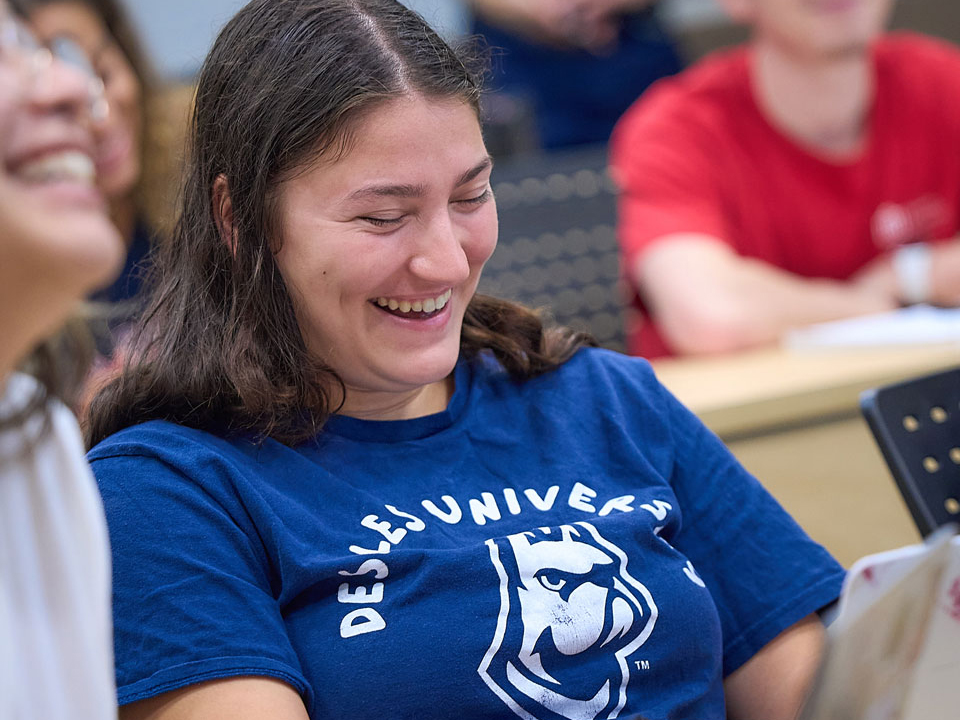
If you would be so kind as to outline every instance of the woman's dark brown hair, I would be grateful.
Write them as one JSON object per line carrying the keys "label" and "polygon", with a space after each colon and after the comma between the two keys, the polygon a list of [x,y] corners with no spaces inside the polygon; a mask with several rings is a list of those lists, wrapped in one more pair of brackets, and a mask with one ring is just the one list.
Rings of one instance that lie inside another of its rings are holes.
{"label": "woman's dark brown hair", "polygon": [[[307,352],[288,293],[273,258],[279,243],[277,204],[281,183],[323,155],[336,157],[350,146],[350,131],[361,114],[390,99],[415,92],[431,99],[459,99],[479,110],[480,74],[433,32],[419,16],[393,0],[253,0],[223,28],[203,66],[198,83],[182,201],[171,242],[162,245],[157,255],[152,298],[130,355],[120,375],[95,398],[88,413],[87,440],[90,445],[127,426],[157,418],[222,433],[242,431],[292,444],[313,436],[338,407],[343,385],[333,371]],[[490,349],[515,378],[528,378],[551,369],[568,359],[589,338],[559,328],[546,330],[536,313],[511,303],[477,295],[466,310],[460,352],[468,358]],[[233,243],[225,242],[218,229],[211,191],[219,175],[227,179],[233,211]]]}

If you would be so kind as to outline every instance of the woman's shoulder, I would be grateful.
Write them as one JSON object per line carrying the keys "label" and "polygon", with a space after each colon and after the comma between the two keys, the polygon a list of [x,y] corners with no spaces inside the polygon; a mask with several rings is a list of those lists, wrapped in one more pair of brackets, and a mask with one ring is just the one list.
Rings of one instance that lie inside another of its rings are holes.
{"label": "woman's shoulder", "polygon": [[[555,399],[568,403],[572,400],[595,404],[627,403],[637,406],[659,406],[662,389],[648,361],[644,358],[634,357],[606,349],[584,347],[577,351],[571,358],[554,369],[514,386],[520,395],[538,397],[537,401]],[[481,383],[510,383],[507,372],[489,356],[482,361]]]}
{"label": "woman's shoulder", "polygon": [[[82,443],[75,415],[62,401],[47,394],[41,382],[31,375],[19,372],[11,374],[4,382],[0,381],[0,418],[18,417],[23,414],[23,422],[5,427],[0,432],[0,458],[16,453],[26,447],[37,447],[39,443],[69,444],[76,447],[82,457]],[[36,407],[34,412],[25,412],[26,408]]]}
{"label": "woman's shoulder", "polygon": [[645,393],[654,390],[659,391],[659,384],[648,361],[644,358],[629,356],[609,349],[585,347],[556,369],[556,382],[580,385],[586,384],[595,389],[625,392],[633,391]]}
{"label": "woman's shoulder", "polygon": [[135,456],[156,457],[168,462],[172,458],[222,454],[236,448],[241,442],[235,439],[230,439],[211,432],[163,420],[152,420],[125,428],[102,440],[89,451],[87,456],[91,462],[112,457]]}
{"label": "woman's shoulder", "polygon": [[17,372],[11,374],[2,384],[0,392],[0,404],[5,405],[11,403],[17,403],[29,397],[39,386],[39,382],[33,377],[25,373]]}
{"label": "woman's shoulder", "polygon": [[634,374],[638,372],[642,373],[650,370],[650,363],[646,358],[628,355],[617,351],[598,347],[583,347],[567,362],[582,363],[599,368],[604,368],[612,370],[620,369],[629,373]]}
{"label": "woman's shoulder", "polygon": [[[43,392],[42,384],[34,376],[20,372],[15,372],[8,376],[6,380],[0,379],[0,417],[5,417],[19,413],[22,409],[30,405],[34,397]],[[52,401],[51,407],[63,404],[56,401]]]}
{"label": "woman's shoulder", "polygon": [[176,498],[188,503],[205,502],[204,498],[213,499],[222,506],[232,507],[236,505],[240,486],[245,488],[258,473],[257,446],[252,440],[243,441],[163,420],[153,420],[118,431],[100,442],[86,454],[108,510],[108,517],[119,505],[136,507]]}

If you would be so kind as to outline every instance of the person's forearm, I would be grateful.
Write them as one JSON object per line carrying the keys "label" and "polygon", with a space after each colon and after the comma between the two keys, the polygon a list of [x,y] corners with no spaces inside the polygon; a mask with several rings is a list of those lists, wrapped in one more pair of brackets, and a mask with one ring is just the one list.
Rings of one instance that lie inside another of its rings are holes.
{"label": "person's forearm", "polygon": [[559,0],[546,6],[541,6],[542,0],[468,0],[470,7],[476,15],[492,25],[541,41],[556,43],[563,41],[562,34],[558,28],[561,18],[570,12],[572,5],[571,0]]}
{"label": "person's forearm", "polygon": [[731,278],[733,285],[727,289],[736,295],[735,311],[746,320],[742,332],[743,339],[750,345],[771,343],[781,338],[788,330],[806,325],[894,309],[899,305],[893,293],[878,289],[861,287],[854,283],[820,278],[803,278],[759,261],[743,261],[738,273]]}
{"label": "person's forearm", "polygon": [[800,711],[822,658],[825,641],[825,630],[817,615],[810,615],[784,631],[724,681],[729,720],[794,720]]}
{"label": "person's forearm", "polygon": [[609,0],[600,0],[601,5],[595,5],[593,0],[469,0],[473,11],[486,22],[537,43],[568,49],[577,48],[591,50],[608,45],[615,37],[617,22],[616,16],[620,11],[615,8],[606,9],[607,5],[615,6],[620,4]]}
{"label": "person's forearm", "polygon": [[777,342],[789,329],[815,323],[888,310],[898,306],[895,297],[881,290],[833,280],[802,278],[760,261],[736,257],[722,244],[693,236],[678,236],[659,245],[638,263],[635,273],[642,295],[669,344],[680,354],[723,353]]}
{"label": "person's forearm", "polygon": [[576,0],[556,0],[548,5],[544,5],[544,0],[468,0],[468,4],[475,13],[491,23],[507,28],[521,25],[526,28],[540,25],[535,20],[549,15],[561,16],[569,12],[574,8]]}
{"label": "person's forearm", "polygon": [[627,13],[643,9],[654,4],[658,0],[588,0],[589,6],[597,11],[609,13],[614,12]]}

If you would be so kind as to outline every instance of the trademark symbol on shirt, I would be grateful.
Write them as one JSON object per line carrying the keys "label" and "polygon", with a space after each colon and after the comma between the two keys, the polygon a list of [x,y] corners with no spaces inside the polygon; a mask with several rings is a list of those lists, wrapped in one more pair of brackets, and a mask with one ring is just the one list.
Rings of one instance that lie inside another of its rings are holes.
{"label": "trademark symbol on shirt", "polygon": [[636,669],[645,671],[650,669],[650,662],[647,660],[639,660],[635,661]]}

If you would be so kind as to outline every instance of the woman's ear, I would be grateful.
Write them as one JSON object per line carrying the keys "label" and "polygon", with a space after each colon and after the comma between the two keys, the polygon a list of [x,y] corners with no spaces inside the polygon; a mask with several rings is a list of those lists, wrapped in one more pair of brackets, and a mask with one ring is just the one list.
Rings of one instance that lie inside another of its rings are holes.
{"label": "woman's ear", "polygon": [[227,179],[225,175],[219,174],[213,183],[212,198],[212,204],[215,220],[222,239],[232,253],[236,254],[236,237],[234,227],[233,208]]}

